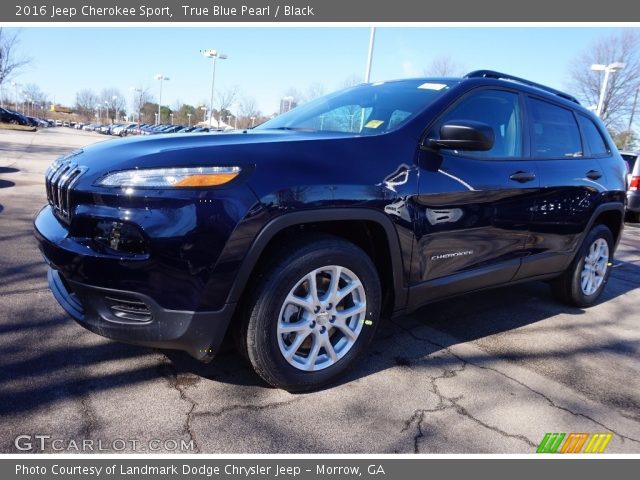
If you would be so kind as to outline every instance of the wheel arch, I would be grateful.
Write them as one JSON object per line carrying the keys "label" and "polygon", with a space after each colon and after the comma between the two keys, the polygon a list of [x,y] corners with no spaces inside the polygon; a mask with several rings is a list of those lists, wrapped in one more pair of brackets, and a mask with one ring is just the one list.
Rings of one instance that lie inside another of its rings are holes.
{"label": "wheel arch", "polygon": [[624,225],[624,205],[616,202],[609,202],[601,205],[596,208],[584,233],[580,243],[581,245],[588,232],[596,225],[601,224],[606,226],[612,233],[614,240],[614,252],[621,238]]}
{"label": "wheel arch", "polygon": [[[241,298],[253,274],[259,266],[264,253],[274,246],[274,241],[288,229],[321,226],[321,231],[331,233],[339,237],[344,238],[362,246],[352,235],[343,232],[329,231],[339,222],[369,223],[377,227],[378,232],[382,234],[386,245],[388,257],[388,272],[391,278],[381,278],[381,283],[387,282],[393,296],[390,304],[391,312],[406,308],[408,290],[404,284],[403,263],[401,247],[395,227],[391,220],[383,213],[376,210],[364,208],[341,208],[335,209],[309,210],[285,214],[271,220],[260,231],[251,245],[236,276],[227,299],[227,303],[237,303]],[[375,264],[381,274],[386,272],[384,265]]]}

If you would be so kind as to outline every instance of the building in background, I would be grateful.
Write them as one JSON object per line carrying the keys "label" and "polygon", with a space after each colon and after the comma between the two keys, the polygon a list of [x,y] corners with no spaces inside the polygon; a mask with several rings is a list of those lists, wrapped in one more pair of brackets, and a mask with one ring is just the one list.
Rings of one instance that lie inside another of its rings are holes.
{"label": "building in background", "polygon": [[287,112],[296,107],[297,107],[298,103],[297,102],[293,96],[286,96],[281,99],[280,104],[280,114]]}

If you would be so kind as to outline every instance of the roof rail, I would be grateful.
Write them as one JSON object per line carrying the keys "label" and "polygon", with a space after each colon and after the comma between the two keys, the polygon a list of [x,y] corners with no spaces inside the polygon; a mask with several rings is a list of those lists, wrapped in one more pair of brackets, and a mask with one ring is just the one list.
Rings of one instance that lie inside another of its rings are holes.
{"label": "roof rail", "polygon": [[490,70],[476,70],[465,75],[464,78],[490,78],[508,80],[520,83],[543,90],[561,97],[577,104],[580,105],[580,102],[573,96],[558,90],[518,77]]}

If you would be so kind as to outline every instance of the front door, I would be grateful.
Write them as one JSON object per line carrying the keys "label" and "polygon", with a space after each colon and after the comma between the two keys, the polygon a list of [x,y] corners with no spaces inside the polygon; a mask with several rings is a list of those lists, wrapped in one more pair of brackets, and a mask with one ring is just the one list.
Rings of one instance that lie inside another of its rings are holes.
{"label": "front door", "polygon": [[437,138],[440,127],[445,122],[459,120],[472,120],[490,125],[494,129],[495,143],[491,151],[473,152],[446,150],[424,150],[420,156],[419,195],[415,198],[417,247],[413,263],[418,287],[410,302],[414,305],[445,296],[507,282],[513,278],[520,266],[539,183],[535,162],[529,160],[524,136],[521,96],[515,92],[499,89],[479,89],[468,94],[446,111],[430,130],[428,138]]}

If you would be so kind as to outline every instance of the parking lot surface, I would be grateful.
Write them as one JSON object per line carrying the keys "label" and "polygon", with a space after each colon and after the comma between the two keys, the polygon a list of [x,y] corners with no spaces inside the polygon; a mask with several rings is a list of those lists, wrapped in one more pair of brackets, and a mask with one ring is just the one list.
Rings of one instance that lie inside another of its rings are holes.
{"label": "parking lot surface", "polygon": [[[640,453],[640,226],[628,223],[616,257],[614,271],[601,302],[588,310],[566,307],[555,302],[546,283],[529,283],[473,294],[433,304],[405,317],[384,323],[368,355],[338,385],[320,392],[294,395],[267,387],[233,350],[218,356],[211,364],[203,365],[178,352],[164,352],[116,343],[82,329],[60,308],[46,286],[46,268],[32,236],[32,218],[45,201],[42,173],[55,157],[95,141],[124,141],[62,127],[30,132],[0,131],[0,443],[0,452],[15,453],[19,446],[29,452],[74,452],[83,450],[194,453],[534,453],[546,432],[613,432],[606,453]],[[50,437],[36,442],[36,434]]]}

